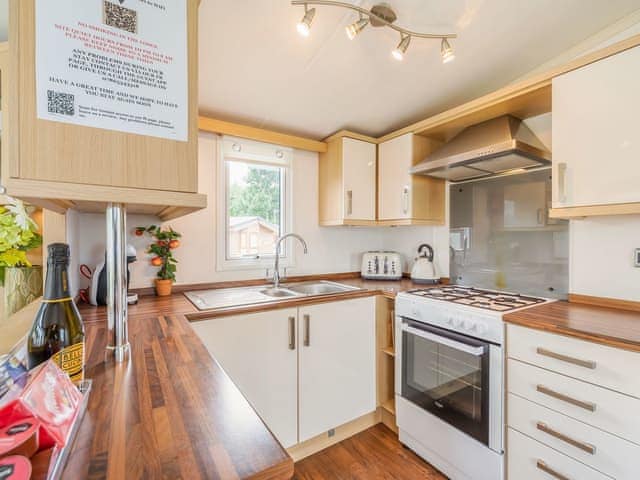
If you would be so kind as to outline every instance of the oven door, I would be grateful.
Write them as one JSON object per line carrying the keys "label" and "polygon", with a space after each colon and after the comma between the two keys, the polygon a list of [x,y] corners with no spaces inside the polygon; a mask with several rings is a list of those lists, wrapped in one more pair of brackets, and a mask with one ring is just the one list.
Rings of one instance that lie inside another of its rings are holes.
{"label": "oven door", "polygon": [[402,319],[401,375],[400,392],[402,397],[434,415],[488,446],[490,441],[490,389],[489,378],[491,353],[490,343],[446,330],[407,319]]}

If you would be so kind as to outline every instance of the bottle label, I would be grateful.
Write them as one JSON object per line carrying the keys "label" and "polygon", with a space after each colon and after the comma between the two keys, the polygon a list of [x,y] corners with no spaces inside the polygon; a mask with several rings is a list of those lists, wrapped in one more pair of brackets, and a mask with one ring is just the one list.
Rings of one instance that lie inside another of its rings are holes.
{"label": "bottle label", "polygon": [[61,350],[52,356],[51,358],[62,370],[68,374],[73,383],[77,383],[82,381],[84,377],[84,342],[80,342],[72,345]]}

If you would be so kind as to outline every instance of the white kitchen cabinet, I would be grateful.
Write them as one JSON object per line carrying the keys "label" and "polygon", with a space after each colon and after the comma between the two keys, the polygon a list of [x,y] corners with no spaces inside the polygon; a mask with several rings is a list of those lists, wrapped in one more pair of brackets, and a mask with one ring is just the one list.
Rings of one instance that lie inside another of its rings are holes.
{"label": "white kitchen cabinet", "polygon": [[421,224],[443,224],[445,219],[445,184],[443,180],[420,175],[412,175],[408,172],[412,166],[422,161],[439,144],[430,139],[409,133],[378,144],[378,217],[379,223],[392,225]]}
{"label": "white kitchen cabinet", "polygon": [[207,348],[220,364],[283,446],[287,448],[297,443],[297,345],[289,341],[296,338],[297,318],[297,308],[271,310],[259,313],[222,317],[191,323],[194,329]]}
{"label": "white kitchen cabinet", "polygon": [[507,420],[508,428],[507,459],[509,479],[549,478],[548,468],[570,479],[602,478],[637,479],[640,450],[640,427],[637,368],[640,357],[638,353],[613,348],[578,339],[509,324],[507,328]]}
{"label": "white kitchen cabinet", "polygon": [[321,225],[352,225],[373,224],[376,219],[376,176],[377,154],[376,144],[368,141],[338,135],[328,140],[328,151],[320,155],[319,164],[319,219]]}
{"label": "white kitchen cabinet", "polygon": [[640,75],[640,47],[636,47],[554,78],[552,83],[553,101],[553,208],[580,207],[640,202],[640,123],[637,118],[640,107],[640,91],[637,80]]}
{"label": "white kitchen cabinet", "polygon": [[299,440],[304,441],[372,411],[376,410],[375,304],[375,296],[357,299],[307,306],[299,308]]}

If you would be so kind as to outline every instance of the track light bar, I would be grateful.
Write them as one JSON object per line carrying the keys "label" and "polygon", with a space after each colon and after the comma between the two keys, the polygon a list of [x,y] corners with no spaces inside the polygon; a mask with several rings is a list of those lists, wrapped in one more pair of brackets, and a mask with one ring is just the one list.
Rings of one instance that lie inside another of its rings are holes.
{"label": "track light bar", "polygon": [[[438,39],[449,39],[458,37],[455,33],[439,34],[423,33],[411,31],[395,24],[395,16],[392,18],[382,16],[376,13],[376,8],[385,5],[375,6],[369,11],[359,6],[344,2],[329,0],[292,0],[291,5],[301,5],[305,6],[305,12],[308,5],[331,6],[346,8],[357,12],[370,20],[371,24],[375,26],[385,26],[394,29],[404,36],[406,35],[417,38]],[[387,6],[383,8],[391,8]]]}

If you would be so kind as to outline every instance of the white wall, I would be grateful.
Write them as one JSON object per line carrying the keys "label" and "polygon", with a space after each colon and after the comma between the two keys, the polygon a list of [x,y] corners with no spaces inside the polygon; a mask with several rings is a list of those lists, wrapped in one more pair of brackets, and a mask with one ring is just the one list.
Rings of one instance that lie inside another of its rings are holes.
{"label": "white wall", "polygon": [[640,301],[640,269],[633,266],[633,253],[635,248],[640,248],[640,216],[621,216],[617,217],[596,217],[588,219],[571,221],[570,230],[570,292],[580,294]]}
{"label": "white wall", "polygon": [[[430,243],[436,251],[436,262],[440,276],[448,276],[448,227],[384,227],[374,228],[352,227],[318,227],[318,154],[296,150],[293,159],[293,230],[303,236],[307,242],[310,253],[303,255],[299,246],[295,245],[295,266],[287,271],[293,274],[329,273],[360,271],[360,254],[364,251],[374,249],[399,250],[407,259],[412,261],[419,243]],[[183,234],[181,246],[175,253],[178,260],[177,284],[192,284],[263,277],[266,273],[262,270],[216,271],[215,232],[216,234],[215,175],[216,171],[217,137],[210,134],[201,134],[199,140],[199,191],[208,195],[208,208],[166,223]],[[105,228],[104,216],[99,214],[79,214],[77,222],[77,254],[79,263],[86,263],[92,267],[101,262],[104,256]],[[148,239],[133,236],[135,226],[157,223],[157,219],[151,216],[129,215],[127,221],[130,234],[129,242],[137,248],[139,261],[131,266],[131,288],[151,286],[157,270],[150,266],[144,250]],[[87,282],[81,278],[80,285],[85,287]],[[407,262],[405,270],[410,268],[411,262]]]}

